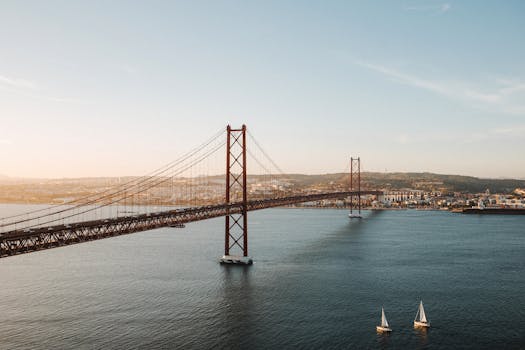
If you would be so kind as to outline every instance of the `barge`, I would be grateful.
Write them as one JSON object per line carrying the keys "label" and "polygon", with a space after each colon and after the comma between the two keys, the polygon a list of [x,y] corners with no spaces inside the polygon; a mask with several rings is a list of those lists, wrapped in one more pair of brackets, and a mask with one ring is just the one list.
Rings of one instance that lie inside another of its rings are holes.
{"label": "barge", "polygon": [[461,212],[461,213],[466,214],[488,214],[509,215],[525,215],[525,208],[464,208]]}

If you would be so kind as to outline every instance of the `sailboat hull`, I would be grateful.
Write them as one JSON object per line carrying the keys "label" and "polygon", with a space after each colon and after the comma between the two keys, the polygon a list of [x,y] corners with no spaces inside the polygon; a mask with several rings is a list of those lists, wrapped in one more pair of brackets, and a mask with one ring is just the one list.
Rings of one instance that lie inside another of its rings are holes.
{"label": "sailboat hull", "polygon": [[430,327],[430,323],[426,322],[414,321],[414,327],[416,328],[421,327],[426,328]]}
{"label": "sailboat hull", "polygon": [[392,329],[388,327],[376,326],[376,331],[379,332],[391,332],[392,330]]}

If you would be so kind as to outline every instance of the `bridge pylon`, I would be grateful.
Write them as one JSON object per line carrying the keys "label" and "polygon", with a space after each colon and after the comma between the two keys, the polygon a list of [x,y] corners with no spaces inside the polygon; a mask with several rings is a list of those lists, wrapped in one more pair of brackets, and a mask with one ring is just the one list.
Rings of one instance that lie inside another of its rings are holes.
{"label": "bridge pylon", "polygon": [[[225,218],[225,246],[224,255],[220,260],[221,264],[237,264],[250,265],[253,261],[248,255],[248,221],[247,214],[248,210],[247,205],[247,178],[246,127],[244,123],[240,129],[232,129],[230,125],[227,126],[226,155],[226,192],[225,201],[227,208]],[[240,251],[241,254],[232,254],[233,250]]]}
{"label": "bridge pylon", "polygon": [[[351,194],[350,199],[350,209],[349,218],[362,218],[361,213],[361,180],[360,161],[360,157],[355,158],[351,157],[350,164],[350,191],[357,191],[356,195]],[[353,210],[355,206],[356,202],[357,202],[358,213],[354,213]],[[354,202],[354,197],[357,199]]]}

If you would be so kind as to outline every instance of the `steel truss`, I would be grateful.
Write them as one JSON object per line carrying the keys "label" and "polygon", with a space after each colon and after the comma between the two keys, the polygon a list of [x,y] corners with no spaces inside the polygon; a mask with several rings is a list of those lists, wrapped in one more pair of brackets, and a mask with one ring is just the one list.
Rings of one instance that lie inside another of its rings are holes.
{"label": "steel truss", "polygon": [[[357,201],[357,204],[359,216],[361,213],[361,182],[360,161],[360,157],[356,158],[351,157],[350,166],[350,191],[356,194],[350,196],[350,215],[352,213]],[[355,196],[355,201],[354,199]]]}
{"label": "steel truss", "polygon": [[[89,221],[63,225],[59,225],[22,230],[14,230],[0,234],[0,257],[4,257],[86,242],[165,227],[229,215],[243,214],[245,210],[249,211],[313,201],[329,199],[344,199],[358,192],[339,192],[294,196],[234,203],[197,207],[124,217]],[[381,191],[362,191],[361,194],[382,195]]]}

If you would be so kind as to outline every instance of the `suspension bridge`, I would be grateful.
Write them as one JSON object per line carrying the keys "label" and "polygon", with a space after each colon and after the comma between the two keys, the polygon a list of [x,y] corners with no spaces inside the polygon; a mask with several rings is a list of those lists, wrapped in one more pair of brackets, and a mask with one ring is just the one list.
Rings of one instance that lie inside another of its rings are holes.
{"label": "suspension bridge", "polygon": [[[228,126],[197,147],[176,160],[142,177],[130,178],[98,193],[85,195],[57,204],[0,219],[0,258],[165,227],[179,227],[187,223],[225,216],[224,235],[224,254],[220,261],[226,263],[251,264],[252,260],[248,254],[248,211],[326,200],[350,199],[351,209],[361,210],[361,195],[379,195],[383,192],[361,188],[361,173],[360,158],[351,158],[348,188],[344,190],[316,191],[309,193],[298,193],[289,189],[283,182],[285,174],[244,126],[237,129]],[[249,157],[254,164],[254,170],[249,177],[257,179],[250,184],[247,165]],[[213,173],[224,160],[226,168],[225,177]],[[225,149],[225,160],[221,155],[220,149]],[[349,217],[360,217],[357,213]]]}

